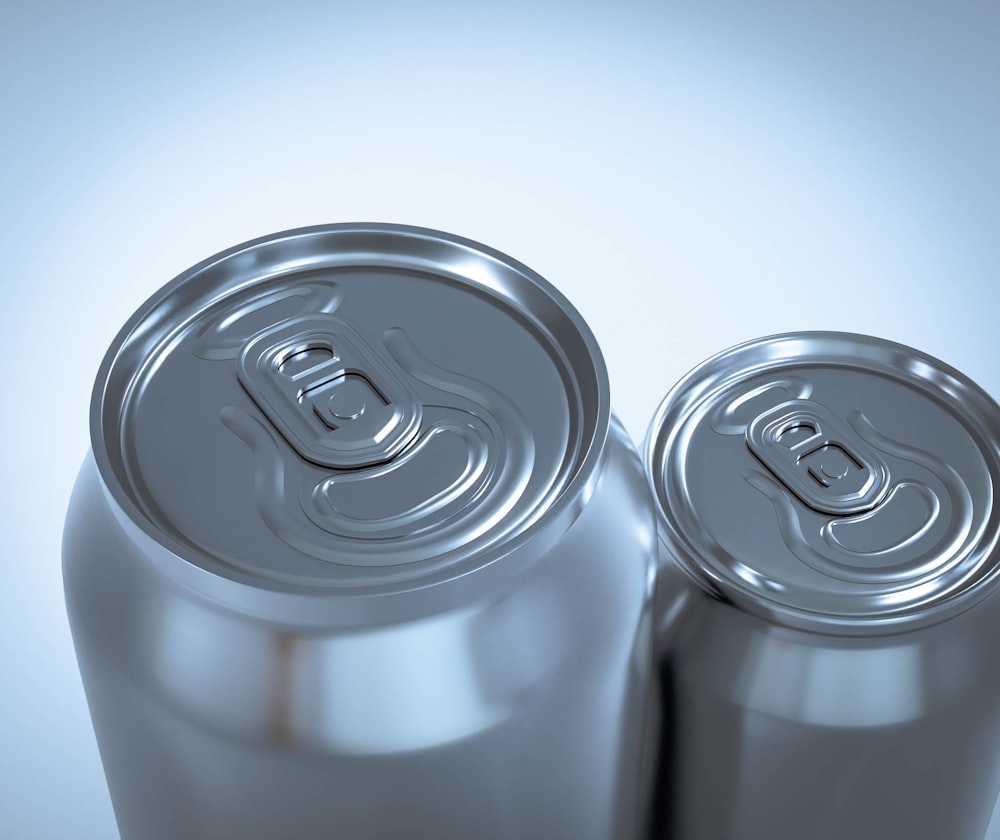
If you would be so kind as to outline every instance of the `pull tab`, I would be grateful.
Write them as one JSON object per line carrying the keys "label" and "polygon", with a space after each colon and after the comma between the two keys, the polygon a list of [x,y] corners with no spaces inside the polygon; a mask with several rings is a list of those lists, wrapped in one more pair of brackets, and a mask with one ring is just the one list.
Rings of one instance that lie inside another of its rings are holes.
{"label": "pull tab", "polygon": [[849,426],[820,403],[809,400],[791,400],[760,414],[746,429],[746,442],[751,451],[774,475],[806,505],[822,513],[841,515],[859,514],[872,509],[882,501],[889,488],[889,469],[878,453]]}
{"label": "pull tab", "polygon": [[311,315],[288,319],[257,334],[244,345],[238,357],[236,371],[241,384],[268,419],[302,457],[321,466],[339,469],[363,467],[388,461],[410,444],[418,432],[423,407],[396,363],[378,354],[349,323],[333,315]]}

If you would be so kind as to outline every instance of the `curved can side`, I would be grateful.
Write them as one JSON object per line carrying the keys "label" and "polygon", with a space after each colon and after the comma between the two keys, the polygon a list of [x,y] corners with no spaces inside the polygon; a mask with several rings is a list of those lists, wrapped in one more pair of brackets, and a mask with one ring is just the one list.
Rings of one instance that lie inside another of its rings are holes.
{"label": "curved can side", "polygon": [[873,840],[887,838],[983,840],[1000,784],[1000,677],[992,666],[1000,605],[996,595],[950,622],[946,633],[933,627],[879,640],[831,637],[772,625],[731,605],[682,572],[667,549],[663,547],[658,588],[669,596],[658,600],[655,675],[659,730],[651,740],[655,754],[649,837],[655,840],[840,840],[845,837]]}
{"label": "curved can side", "polygon": [[[95,396],[123,414],[91,425],[96,441],[122,449],[89,454],[78,477],[64,531],[63,563],[67,608],[87,697],[123,840],[323,838],[348,838],[632,840],[638,832],[641,736],[650,682],[655,519],[638,453],[607,403],[606,372],[587,328],[560,295],[518,263],[467,241],[420,229],[365,225],[309,229],[259,241],[207,262],[167,289],[124,334]],[[358,431],[357,394],[401,411],[383,413],[397,438]],[[494,331],[447,362],[447,342],[466,342],[470,312]],[[424,300],[454,312],[455,324],[425,322],[418,308]],[[497,362],[495,348],[536,363],[525,375]],[[162,335],[153,351],[129,353],[131,335]],[[469,464],[443,491],[433,466]],[[549,307],[520,306],[496,276]],[[279,374],[310,383],[287,400]],[[206,280],[217,264],[224,267],[219,293]],[[163,314],[172,300],[191,307],[191,314]],[[441,367],[411,361],[417,345]],[[588,412],[580,421],[543,409]],[[215,320],[203,328],[197,319],[208,310]],[[331,367],[352,353],[345,373]],[[183,433],[201,447],[185,451]],[[115,387],[131,388],[119,404]]]}
{"label": "curved can side", "polygon": [[884,838],[982,840],[1000,788],[1000,672],[992,665],[1000,620],[997,537],[1000,519],[994,500],[1000,474],[1000,408],[967,378],[925,354],[887,341],[839,333],[798,333],[750,341],[709,360],[686,376],[664,401],[646,440],[645,465],[658,503],[661,557],[656,596],[657,724],[650,835],[655,840],[880,840]]}

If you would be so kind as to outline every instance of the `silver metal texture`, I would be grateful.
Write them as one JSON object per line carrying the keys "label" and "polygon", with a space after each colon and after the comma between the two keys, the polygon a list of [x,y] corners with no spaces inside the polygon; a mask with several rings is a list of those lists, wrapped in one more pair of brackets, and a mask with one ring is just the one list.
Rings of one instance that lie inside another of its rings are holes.
{"label": "silver metal texture", "polygon": [[631,840],[637,832],[642,725],[650,677],[655,517],[637,452],[611,410],[605,365],[592,334],[570,304],[536,273],[494,250],[453,236],[411,227],[358,223],[301,229],[240,245],[189,270],[147,301],[117,336],[97,376],[91,412],[92,447],[74,490],[64,536],[64,582],[75,646],[121,834],[125,840],[362,838]]}
{"label": "silver metal texture", "polygon": [[656,599],[657,708],[653,733],[651,838],[675,840],[982,840],[1000,787],[1000,678],[995,652],[1000,625],[999,513],[994,499],[1000,478],[1000,407],[964,375],[925,354],[891,342],[844,333],[798,333],[759,339],[725,351],[690,372],[665,398],[646,436],[644,461],[658,507],[661,553]]}

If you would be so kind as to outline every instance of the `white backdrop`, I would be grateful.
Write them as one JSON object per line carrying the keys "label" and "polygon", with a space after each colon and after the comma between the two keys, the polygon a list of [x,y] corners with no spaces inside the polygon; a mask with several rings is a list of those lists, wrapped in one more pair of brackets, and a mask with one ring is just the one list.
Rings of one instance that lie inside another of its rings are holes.
{"label": "white backdrop", "polygon": [[205,256],[249,238],[302,225],[339,221],[389,221],[437,228],[480,240],[532,266],[560,288],[590,322],[607,356],[616,408],[637,441],[667,387],[703,358],[744,339],[786,330],[837,329],[876,334],[919,347],[957,366],[1000,398],[1000,369],[995,351],[1000,245],[1000,8],[993,4],[873,2],[549,3],[259,2],[38,2],[5,9],[0,27],[0,209],[4,306],[0,307],[7,362],[3,365],[4,515],[0,596],[0,834],[18,840],[114,838],[114,823],[74,659],[62,602],[59,543],[71,483],[88,445],[88,396],[101,356],[125,318],[155,289]]}

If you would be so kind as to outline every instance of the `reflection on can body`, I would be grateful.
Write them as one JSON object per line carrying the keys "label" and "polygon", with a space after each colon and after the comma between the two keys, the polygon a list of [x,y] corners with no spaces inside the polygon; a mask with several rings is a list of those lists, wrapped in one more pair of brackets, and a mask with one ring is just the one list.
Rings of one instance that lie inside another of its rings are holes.
{"label": "reflection on can body", "polygon": [[566,300],[531,270],[484,246],[432,231],[383,225],[339,225],[301,230],[248,243],[197,266],[148,301],[118,336],[98,376],[92,409],[92,454],[86,459],[71,504],[64,541],[65,592],[81,670],[120,829],[124,840],[361,838],[630,840],[636,833],[641,738],[651,663],[651,603],[655,556],[654,517],[638,455],[610,408],[606,371],[592,334]]}
{"label": "reflection on can body", "polygon": [[887,838],[981,840],[1000,787],[1000,673],[991,664],[1000,621],[997,542],[1000,517],[993,501],[1000,476],[1000,408],[967,378],[928,356],[885,341],[837,333],[804,333],[753,341],[719,355],[689,374],[664,401],[646,441],[646,464],[660,511],[661,563],[657,597],[658,708],[651,835],[682,840],[815,840]]}

